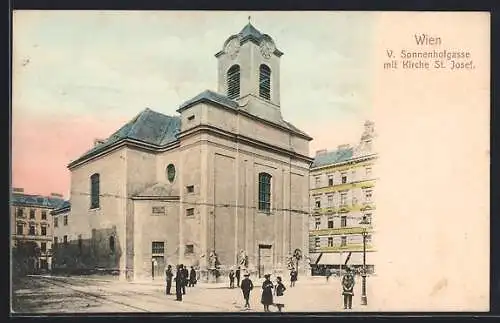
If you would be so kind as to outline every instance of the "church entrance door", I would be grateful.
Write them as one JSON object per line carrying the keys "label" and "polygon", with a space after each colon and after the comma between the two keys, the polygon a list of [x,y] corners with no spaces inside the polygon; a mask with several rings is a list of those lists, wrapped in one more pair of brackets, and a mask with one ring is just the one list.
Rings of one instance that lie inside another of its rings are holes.
{"label": "church entrance door", "polygon": [[266,274],[271,274],[273,266],[273,262],[272,245],[259,245],[258,264],[259,274],[259,278],[263,277]]}

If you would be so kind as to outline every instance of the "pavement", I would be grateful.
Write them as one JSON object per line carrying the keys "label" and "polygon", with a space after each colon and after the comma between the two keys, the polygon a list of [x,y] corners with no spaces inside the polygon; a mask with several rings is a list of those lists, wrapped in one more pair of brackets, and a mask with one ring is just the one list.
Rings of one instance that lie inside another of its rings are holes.
{"label": "pavement", "polygon": [[[260,281],[254,281],[255,287],[250,297],[251,310],[243,309],[244,302],[241,290],[237,288],[232,289],[228,288],[228,283],[199,283],[194,287],[186,287],[187,292],[182,302],[176,301],[175,295],[165,295],[165,286],[163,280],[136,281],[132,282],[94,277],[66,277],[44,276],[29,276],[13,284],[12,311],[18,313],[49,313],[152,312],[262,312]],[[344,312],[342,301],[340,278],[333,277],[327,282],[325,277],[301,277],[294,287],[290,287],[288,282],[284,282],[287,288],[285,292],[285,305],[284,312]],[[376,311],[377,306],[371,294],[370,282],[376,280],[376,277],[367,277],[367,297],[369,301],[369,306],[360,305],[361,291],[361,280],[358,276],[356,280],[353,301],[353,312]],[[271,306],[271,311],[277,311],[276,307]],[[175,294],[175,283],[171,290]]]}

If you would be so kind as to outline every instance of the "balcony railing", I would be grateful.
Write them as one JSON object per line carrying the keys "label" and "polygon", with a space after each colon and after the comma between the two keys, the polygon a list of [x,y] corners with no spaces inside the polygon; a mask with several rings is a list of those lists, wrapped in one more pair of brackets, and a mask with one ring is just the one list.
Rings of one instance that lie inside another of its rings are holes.
{"label": "balcony railing", "polygon": [[353,206],[351,205],[345,204],[338,207],[329,206],[329,207],[320,208],[316,208],[316,207],[312,209],[312,214],[315,215],[327,214],[340,213],[344,213],[362,211],[369,208],[370,209],[375,209],[376,207],[374,202],[370,202],[370,203],[357,204]]}
{"label": "balcony railing", "polygon": [[[311,236],[335,235],[350,234],[362,234],[364,229],[365,228],[359,227],[343,227],[339,228],[331,228],[315,230],[310,231],[309,234]],[[369,227],[371,228],[366,229],[368,233],[369,233],[373,232],[373,228]]]}
{"label": "balcony railing", "polygon": [[332,186],[328,186],[316,187],[312,189],[316,193],[329,192],[333,192],[347,190],[351,189],[358,188],[364,189],[373,187],[375,184],[376,180],[362,180],[358,181],[343,183],[336,184]]}
{"label": "balcony railing", "polygon": [[35,240],[48,241],[52,241],[52,237],[51,236],[35,235],[30,234],[26,235],[22,234],[24,235],[15,234],[14,237],[15,239],[22,240]]}

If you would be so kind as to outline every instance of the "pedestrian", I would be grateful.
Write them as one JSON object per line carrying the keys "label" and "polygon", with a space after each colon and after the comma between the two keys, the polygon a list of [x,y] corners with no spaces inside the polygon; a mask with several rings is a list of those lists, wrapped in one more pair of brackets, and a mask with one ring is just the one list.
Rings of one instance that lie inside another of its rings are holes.
{"label": "pedestrian", "polygon": [[355,283],[354,277],[349,267],[346,267],[346,272],[342,280],[343,293],[344,305],[344,309],[351,309],[352,307],[352,300],[353,294],[354,296],[353,290]]}
{"label": "pedestrian", "polygon": [[168,265],[168,266],[165,272],[166,284],[166,295],[170,295],[171,293],[171,289],[173,274],[172,270],[171,265]]}
{"label": "pedestrian", "polygon": [[275,298],[274,303],[278,309],[279,312],[282,312],[282,308],[285,306],[284,303],[284,293],[286,289],[286,288],[282,282],[282,279],[279,275],[277,278],[275,290]]}
{"label": "pedestrian", "polygon": [[328,269],[326,271],[326,282],[328,283],[330,278],[332,275],[332,270]]}
{"label": "pedestrian", "polygon": [[182,265],[178,265],[177,268],[175,280],[176,286],[176,301],[182,301],[182,290],[183,282],[184,282]]}
{"label": "pedestrian", "polygon": [[191,268],[189,276],[189,287],[194,287],[197,281],[196,276],[196,272],[192,265]]}
{"label": "pedestrian", "polygon": [[269,307],[269,306],[273,304],[273,288],[274,288],[273,284],[270,279],[270,274],[266,274],[264,277],[265,279],[262,285],[262,290],[261,303],[263,304],[264,308],[264,312],[270,312]]}
{"label": "pedestrian", "polygon": [[297,276],[298,274],[294,267],[290,273],[290,287],[294,287],[295,285],[296,280],[297,282]]}
{"label": "pedestrian", "polygon": [[234,281],[235,275],[233,270],[231,269],[229,273],[229,278],[230,284],[229,288],[234,288]]}
{"label": "pedestrian", "polygon": [[235,275],[237,283],[237,287],[240,287],[240,279],[241,275],[240,268],[239,265],[236,270]]}
{"label": "pedestrian", "polygon": [[186,293],[186,286],[188,285],[188,281],[189,273],[187,268],[182,264],[181,263],[182,275],[182,292],[184,296]]}
{"label": "pedestrian", "polygon": [[244,278],[241,282],[241,287],[244,299],[245,299],[245,308],[249,309],[250,307],[249,301],[250,295],[250,293],[254,286],[253,287],[253,282],[251,281],[249,277],[250,275],[247,273],[244,274]]}

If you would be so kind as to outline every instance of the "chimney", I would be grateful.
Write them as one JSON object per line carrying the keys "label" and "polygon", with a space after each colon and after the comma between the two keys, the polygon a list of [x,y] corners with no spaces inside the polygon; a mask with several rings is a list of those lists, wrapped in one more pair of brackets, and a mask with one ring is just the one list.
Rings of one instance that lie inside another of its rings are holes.
{"label": "chimney", "polygon": [[13,188],[13,192],[16,193],[24,193],[24,188]]}
{"label": "chimney", "polygon": [[316,156],[318,156],[323,155],[327,153],[327,149],[320,149],[322,150],[317,150],[316,152]]}
{"label": "chimney", "polygon": [[350,145],[348,144],[342,144],[344,145],[340,145],[336,148],[339,150],[345,150],[350,148]]}
{"label": "chimney", "polygon": [[104,143],[105,140],[103,139],[94,139],[94,147],[95,147],[103,143]]}
{"label": "chimney", "polygon": [[51,193],[50,196],[53,197],[63,198],[63,195],[58,193]]}

